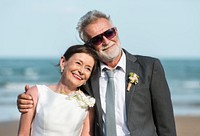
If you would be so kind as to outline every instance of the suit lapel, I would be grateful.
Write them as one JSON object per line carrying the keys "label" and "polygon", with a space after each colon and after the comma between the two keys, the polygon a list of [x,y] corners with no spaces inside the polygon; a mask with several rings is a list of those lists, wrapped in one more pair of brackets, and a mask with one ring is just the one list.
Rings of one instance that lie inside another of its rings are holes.
{"label": "suit lapel", "polygon": [[138,69],[139,65],[136,60],[137,60],[135,56],[132,55],[125,51],[124,51],[126,55],[126,73],[125,77],[126,75],[125,79],[126,79],[125,87],[126,95],[125,93],[126,100],[125,98],[126,102],[126,104],[127,116],[129,112],[129,108],[130,102],[134,94],[136,87],[135,85],[132,85],[130,91],[127,91],[127,88],[129,80],[128,77],[130,72],[134,72],[134,73],[138,74]]}
{"label": "suit lapel", "polygon": [[100,68],[101,67],[97,67],[96,71],[95,72],[91,78],[91,86],[93,93],[94,96],[96,101],[96,114],[98,117],[100,127],[102,127],[102,112],[103,112],[101,107],[100,94],[99,79],[101,73]]}

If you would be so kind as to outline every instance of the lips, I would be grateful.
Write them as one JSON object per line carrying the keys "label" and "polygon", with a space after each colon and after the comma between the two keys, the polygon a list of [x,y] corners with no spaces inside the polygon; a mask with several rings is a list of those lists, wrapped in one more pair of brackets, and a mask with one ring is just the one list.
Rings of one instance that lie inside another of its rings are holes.
{"label": "lips", "polygon": [[73,72],[73,76],[79,80],[83,80],[83,78],[78,75],[74,73]]}

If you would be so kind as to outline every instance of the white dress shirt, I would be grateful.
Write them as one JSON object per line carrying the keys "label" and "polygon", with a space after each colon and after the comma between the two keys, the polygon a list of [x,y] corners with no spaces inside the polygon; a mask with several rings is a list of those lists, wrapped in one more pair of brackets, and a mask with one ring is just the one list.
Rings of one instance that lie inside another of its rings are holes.
{"label": "white dress shirt", "polygon": [[[115,68],[117,68],[114,73],[115,94],[115,108],[116,124],[117,136],[129,136],[130,134],[130,133],[127,127],[126,120],[126,114],[125,95],[125,83],[126,65],[126,57],[124,53],[123,51],[122,56],[119,62]],[[101,103],[103,111],[103,121],[104,131],[105,129],[105,115],[106,107],[105,100],[107,84],[108,79],[106,74],[104,70],[102,69],[106,68],[109,69],[105,64],[101,63],[100,65],[101,69],[101,76],[99,81],[100,83],[100,95]]]}

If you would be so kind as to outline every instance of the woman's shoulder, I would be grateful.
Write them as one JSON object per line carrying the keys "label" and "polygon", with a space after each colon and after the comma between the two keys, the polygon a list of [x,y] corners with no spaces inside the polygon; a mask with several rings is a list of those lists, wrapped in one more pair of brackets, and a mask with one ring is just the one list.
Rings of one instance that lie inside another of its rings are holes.
{"label": "woman's shoulder", "polygon": [[36,104],[38,99],[38,89],[36,85],[35,85],[31,87],[27,90],[26,94],[30,95],[31,96],[32,96],[34,104]]}
{"label": "woman's shoulder", "polygon": [[38,91],[38,89],[36,85],[35,85],[31,87],[27,90],[26,94],[33,95]]}

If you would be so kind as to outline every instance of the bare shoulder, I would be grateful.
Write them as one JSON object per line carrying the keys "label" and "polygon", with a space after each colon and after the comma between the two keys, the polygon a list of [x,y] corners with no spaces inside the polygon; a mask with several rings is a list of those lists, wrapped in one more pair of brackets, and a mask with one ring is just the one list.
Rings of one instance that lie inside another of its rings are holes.
{"label": "bare shoulder", "polygon": [[38,96],[38,89],[36,85],[35,85],[31,87],[27,90],[26,94],[31,95],[34,100],[37,100]]}

